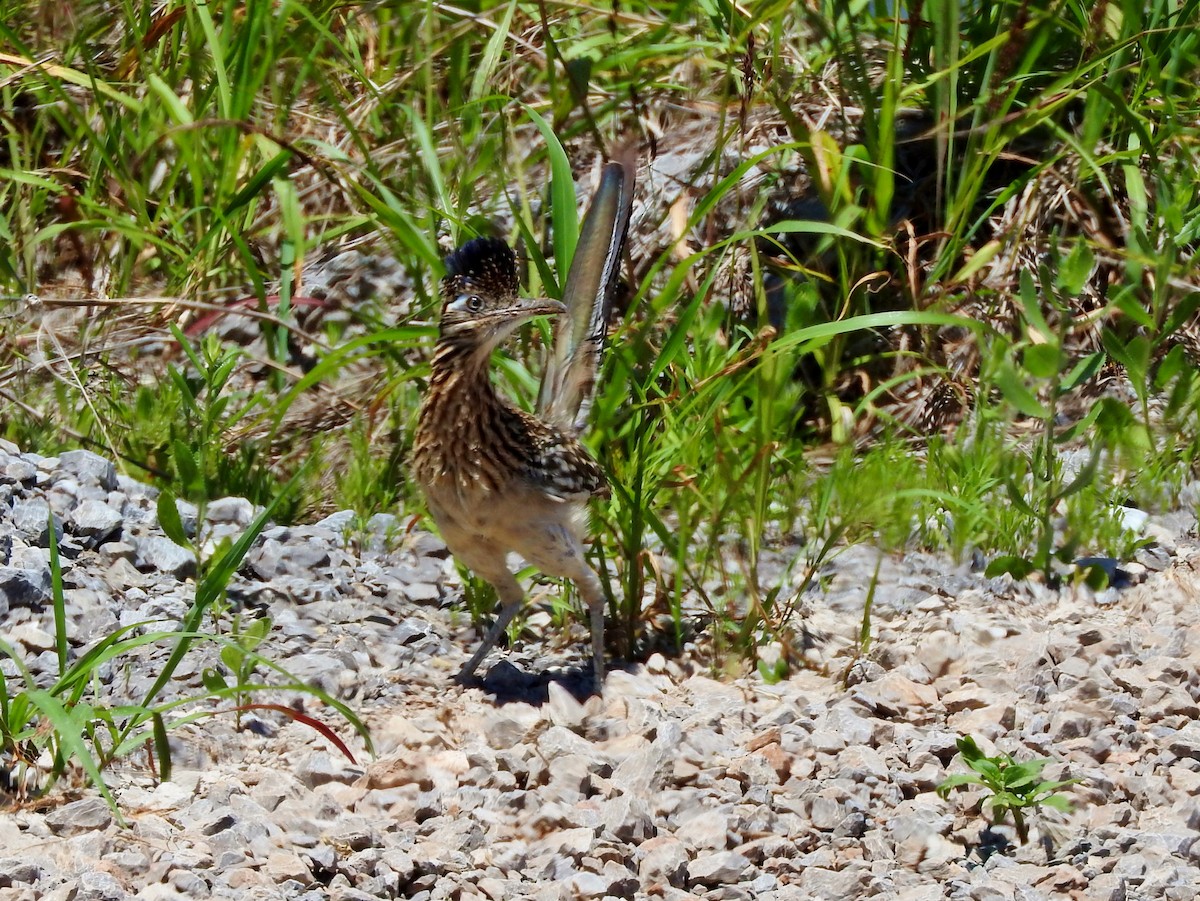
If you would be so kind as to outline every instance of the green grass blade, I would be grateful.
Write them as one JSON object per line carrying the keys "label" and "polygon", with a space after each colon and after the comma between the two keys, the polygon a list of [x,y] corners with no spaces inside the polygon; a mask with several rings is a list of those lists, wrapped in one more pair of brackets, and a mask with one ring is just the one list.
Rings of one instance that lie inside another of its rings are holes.
{"label": "green grass blade", "polygon": [[160,781],[170,781],[172,770],[172,761],[166,725],[163,717],[155,712],[152,716],[152,724],[155,756],[158,762]]}
{"label": "green grass blade", "polygon": [[83,769],[92,784],[106,801],[113,812],[115,819],[124,827],[125,821],[113,796],[104,779],[98,762],[82,737],[87,730],[87,724],[61,704],[57,699],[42,689],[31,689],[26,693],[29,699],[42,713],[53,728],[56,739],[60,742],[64,761],[75,760]]}
{"label": "green grass blade", "polygon": [[[278,506],[297,486],[306,472],[307,467],[296,474],[284,487],[272,502],[259,513],[229,550],[223,554],[215,567],[206,572],[197,590],[196,599],[186,616],[174,648],[156,678],[143,697],[142,708],[149,708],[165,686],[171,679],[192,644],[191,635],[197,633],[206,611],[224,591],[231,577],[244,558]],[[142,721],[135,717],[122,732],[123,739]]]}
{"label": "green grass blade", "polygon": [[[532,107],[523,104],[525,110],[543,136],[546,144],[551,173],[550,199],[555,267],[563,280],[569,269],[579,232],[579,223],[574,180],[570,162],[552,126]],[[557,297],[561,292],[561,283],[556,281],[553,292]]]}
{"label": "green grass blade", "polygon": [[55,633],[55,645],[59,676],[66,672],[69,652],[69,645],[66,633],[67,618],[65,608],[61,563],[58,547],[58,541],[54,513],[50,512],[48,516],[48,530],[51,577],[51,587]]}

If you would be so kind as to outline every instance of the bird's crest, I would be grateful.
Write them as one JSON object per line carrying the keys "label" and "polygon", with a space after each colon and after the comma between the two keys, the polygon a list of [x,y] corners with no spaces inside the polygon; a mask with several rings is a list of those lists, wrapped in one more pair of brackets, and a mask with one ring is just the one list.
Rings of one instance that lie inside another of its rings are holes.
{"label": "bird's crest", "polygon": [[502,239],[482,237],[470,240],[445,258],[446,275],[443,281],[443,293],[450,297],[465,292],[475,292],[495,297],[517,295],[518,281],[515,253]]}

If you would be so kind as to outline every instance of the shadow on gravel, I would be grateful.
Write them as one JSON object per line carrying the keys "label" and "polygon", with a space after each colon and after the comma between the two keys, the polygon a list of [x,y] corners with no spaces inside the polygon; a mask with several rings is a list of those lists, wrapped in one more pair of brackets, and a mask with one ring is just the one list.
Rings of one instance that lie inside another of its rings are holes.
{"label": "shadow on gravel", "polygon": [[549,701],[549,685],[556,682],[581,704],[594,694],[593,673],[590,663],[564,670],[532,672],[521,669],[506,659],[492,666],[482,678],[472,678],[461,682],[466,687],[477,687],[494,696],[497,705],[512,703],[524,703],[539,707]]}
{"label": "shadow on gravel", "polygon": [[987,826],[981,831],[978,843],[974,848],[968,847],[968,854],[973,850],[978,856],[982,863],[986,863],[990,857],[996,854],[1007,855],[1016,848],[1004,833],[996,830],[991,826]]}
{"label": "shadow on gravel", "polygon": [[966,843],[966,856],[984,866],[994,854],[1010,858],[1016,863],[1033,863],[1039,849],[1044,856],[1046,864],[1065,862],[1081,854],[1086,857],[1092,846],[1087,840],[1068,847],[1057,848],[1051,835],[1044,833],[1031,840],[1029,845],[1023,847],[1014,843],[1011,833],[1012,826],[1004,825],[998,829],[988,824],[980,831],[977,841]]}

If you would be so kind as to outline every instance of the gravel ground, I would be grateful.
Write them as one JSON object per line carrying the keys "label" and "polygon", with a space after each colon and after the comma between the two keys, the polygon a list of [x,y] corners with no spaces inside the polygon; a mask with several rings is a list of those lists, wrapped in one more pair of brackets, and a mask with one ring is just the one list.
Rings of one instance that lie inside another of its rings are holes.
{"label": "gravel ground", "polygon": [[[856,661],[852,649],[876,552],[856,547],[834,559],[804,610],[811,668],[771,686],[755,676],[716,682],[695,648],[676,661],[659,656],[611,672],[603,696],[579,701],[588,673],[583,641],[554,648],[535,638],[496,656],[482,686],[463,690],[450,682],[476,635],[448,606],[458,591],[452,563],[437,539],[378,516],[365,537],[346,541],[347,513],[313,526],[268,529],[231,586],[231,598],[274,619],[267,655],[350,705],[372,726],[376,757],[336,714],[305,695],[294,702],[339,731],[358,758],[353,764],[313,729],[270,712],[203,719],[173,732],[174,778],[158,785],[137,758],[109,775],[129,823],[122,829],[96,793],[75,783],[36,799],[0,794],[0,898],[93,901],[128,898],[366,899],[662,898],[667,899],[1195,899],[1200,893],[1200,551],[1193,515],[1149,517],[1143,528],[1156,543],[1117,573],[1119,587],[1097,591],[994,580],[927,554],[885,558],[875,599],[871,654]],[[55,668],[49,595],[48,516],[61,531],[71,640],[77,650],[122,624],[179,619],[191,601],[191,559],[168,541],[155,523],[154,490],[117,474],[111,463],[85,451],[45,459],[0,441],[0,634],[38,675]],[[1018,846],[1010,826],[986,827],[979,792],[960,791],[943,802],[933,789],[950,772],[961,770],[954,741],[964,733],[1020,759],[1050,757],[1047,778],[1076,778],[1073,813],[1035,813],[1030,844]],[[168,652],[155,646],[99,669],[96,690],[109,705],[141,696]],[[208,509],[215,534],[237,534],[255,514],[247,501],[226,498]],[[212,650],[187,658],[174,691],[195,693]],[[534,632],[551,633],[545,613],[532,615]]]}

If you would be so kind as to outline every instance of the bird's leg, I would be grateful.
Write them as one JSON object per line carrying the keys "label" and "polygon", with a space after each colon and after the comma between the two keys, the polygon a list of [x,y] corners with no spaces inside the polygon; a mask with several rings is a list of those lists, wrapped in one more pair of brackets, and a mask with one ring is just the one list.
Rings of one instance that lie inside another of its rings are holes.
{"label": "bird's leg", "polygon": [[592,644],[594,683],[595,693],[601,694],[605,672],[604,657],[605,642],[604,637],[604,616],[606,603],[600,580],[594,571],[585,566],[582,573],[575,580],[589,612]]}
{"label": "bird's leg", "polygon": [[519,609],[524,598],[524,593],[515,577],[505,569],[487,577],[489,581],[496,589],[501,601],[501,609],[493,625],[476,651],[461,669],[456,678],[460,683],[469,680],[479,665],[495,645]]}

